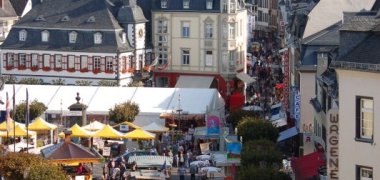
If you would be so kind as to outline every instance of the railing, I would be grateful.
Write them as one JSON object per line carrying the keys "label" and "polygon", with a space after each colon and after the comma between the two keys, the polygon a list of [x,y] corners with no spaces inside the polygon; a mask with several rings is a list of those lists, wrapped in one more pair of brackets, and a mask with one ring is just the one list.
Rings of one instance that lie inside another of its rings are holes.
{"label": "railing", "polygon": [[332,67],[337,68],[351,70],[369,71],[373,71],[380,72],[380,64],[376,64],[362,63],[351,62],[339,61],[332,61],[331,64]]}

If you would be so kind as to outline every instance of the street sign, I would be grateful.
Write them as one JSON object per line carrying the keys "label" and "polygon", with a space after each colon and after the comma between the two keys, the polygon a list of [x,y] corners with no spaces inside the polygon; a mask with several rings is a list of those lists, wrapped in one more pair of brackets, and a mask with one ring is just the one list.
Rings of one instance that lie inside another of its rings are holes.
{"label": "street sign", "polygon": [[105,156],[110,156],[111,148],[112,147],[103,147],[103,151],[102,155]]}

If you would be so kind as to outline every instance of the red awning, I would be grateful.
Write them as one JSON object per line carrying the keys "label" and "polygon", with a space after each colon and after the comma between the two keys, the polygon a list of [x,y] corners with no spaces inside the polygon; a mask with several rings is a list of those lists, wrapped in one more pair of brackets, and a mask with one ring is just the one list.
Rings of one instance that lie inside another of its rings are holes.
{"label": "red awning", "polygon": [[292,168],[295,174],[295,179],[299,179],[302,180],[311,178],[316,175],[318,174],[318,169],[322,166],[326,165],[326,160],[323,152],[315,152],[301,157],[296,158],[292,158],[291,163]]}

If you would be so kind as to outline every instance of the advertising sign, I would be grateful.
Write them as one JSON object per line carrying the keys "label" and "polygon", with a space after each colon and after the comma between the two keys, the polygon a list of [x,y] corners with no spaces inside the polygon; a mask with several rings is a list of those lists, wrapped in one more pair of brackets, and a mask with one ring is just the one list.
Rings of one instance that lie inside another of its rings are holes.
{"label": "advertising sign", "polygon": [[220,118],[217,116],[212,115],[207,117],[207,135],[219,135],[220,133]]}
{"label": "advertising sign", "polygon": [[111,148],[112,147],[103,147],[103,151],[102,155],[105,156],[110,156]]}

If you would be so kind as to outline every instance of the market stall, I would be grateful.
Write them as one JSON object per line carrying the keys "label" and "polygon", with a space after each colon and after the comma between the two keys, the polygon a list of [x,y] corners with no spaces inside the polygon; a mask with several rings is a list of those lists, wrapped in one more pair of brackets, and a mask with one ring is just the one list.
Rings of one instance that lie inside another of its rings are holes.
{"label": "market stall", "polygon": [[[53,132],[56,128],[57,130],[57,125],[52,124],[47,122],[43,119],[41,117],[37,117],[28,125],[28,129],[34,131],[36,131],[38,135],[42,135],[42,134],[46,135],[49,134],[50,136],[50,144],[52,144],[54,139],[53,136]],[[47,137],[45,137],[44,140],[46,140],[44,145],[45,145],[49,142],[47,142]]]}

